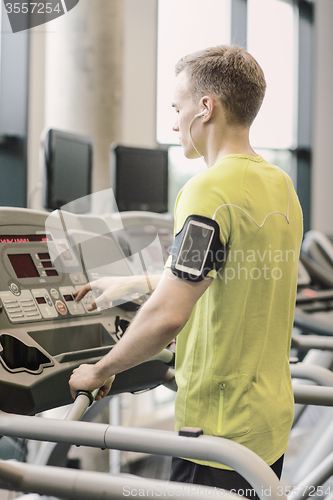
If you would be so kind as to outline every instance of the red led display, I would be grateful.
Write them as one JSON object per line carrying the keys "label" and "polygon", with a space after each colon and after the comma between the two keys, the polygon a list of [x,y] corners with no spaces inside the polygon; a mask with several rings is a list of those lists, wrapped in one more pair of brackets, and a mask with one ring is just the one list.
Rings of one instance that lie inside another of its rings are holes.
{"label": "red led display", "polygon": [[38,255],[39,259],[44,260],[50,260],[50,256],[49,253],[38,253]]}
{"label": "red led display", "polygon": [[43,297],[36,297],[36,300],[38,304],[45,304],[46,302],[45,298]]}
{"label": "red led display", "polygon": [[53,266],[52,262],[50,261],[43,261],[42,264],[43,267],[46,268],[52,268]]}
{"label": "red led display", "polygon": [[46,272],[46,275],[51,277],[54,276],[58,276],[58,274],[56,270],[52,269],[48,270],[48,269],[44,272]]}
{"label": "red led display", "polygon": [[32,235],[4,235],[0,236],[0,243],[20,243],[41,242],[47,242],[52,241],[52,239],[50,235],[42,234],[34,234]]}
{"label": "red led display", "polygon": [[17,278],[32,278],[39,277],[39,274],[30,255],[31,254],[9,254],[8,257],[16,274]]}

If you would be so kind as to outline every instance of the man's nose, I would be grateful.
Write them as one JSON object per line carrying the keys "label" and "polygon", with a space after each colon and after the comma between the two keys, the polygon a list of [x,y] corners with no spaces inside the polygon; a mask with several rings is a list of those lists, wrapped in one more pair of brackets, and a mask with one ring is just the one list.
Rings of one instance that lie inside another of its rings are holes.
{"label": "man's nose", "polygon": [[179,130],[178,120],[177,119],[174,123],[174,124],[172,128],[173,131],[178,132]]}

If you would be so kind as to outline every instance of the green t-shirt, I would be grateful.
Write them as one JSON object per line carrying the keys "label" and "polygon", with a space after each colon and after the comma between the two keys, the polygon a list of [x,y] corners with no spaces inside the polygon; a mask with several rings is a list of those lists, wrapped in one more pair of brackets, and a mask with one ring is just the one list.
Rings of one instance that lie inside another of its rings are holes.
{"label": "green t-shirt", "polygon": [[[177,338],[176,369],[177,392],[175,412],[176,430],[184,426],[201,427],[205,434],[229,438],[248,447],[271,465],[285,452],[292,423],[294,403],[289,366],[289,357],[297,281],[298,260],[303,230],[301,208],[290,178],[281,170],[265,161],[261,156],[228,155],[217,162],[215,166],[193,177],[179,193],[175,208],[175,234],[181,229],[187,217],[194,214],[214,218],[220,226],[220,239],[229,249],[224,267],[216,274],[211,274],[215,279],[196,304],[189,320]],[[221,466],[215,463],[197,461],[208,465]]]}

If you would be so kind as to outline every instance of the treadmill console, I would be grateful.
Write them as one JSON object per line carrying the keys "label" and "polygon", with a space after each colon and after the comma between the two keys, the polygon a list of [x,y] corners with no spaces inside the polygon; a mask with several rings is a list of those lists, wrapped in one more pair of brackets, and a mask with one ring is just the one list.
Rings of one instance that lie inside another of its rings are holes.
{"label": "treadmill console", "polygon": [[[65,214],[50,222],[50,214],[26,209],[2,208],[0,215],[0,409],[9,412],[31,414],[72,402],[67,382],[72,370],[83,362],[94,363],[109,351],[120,339],[138,309],[147,299],[146,295],[126,297],[104,310],[88,311],[87,307],[93,299],[93,293],[89,292],[81,302],[75,301],[74,292],[88,282],[103,276],[121,276],[141,272],[161,272],[161,256],[165,262],[173,237],[173,223],[169,218],[158,214],[130,212],[121,214],[123,228],[112,229],[112,218],[86,215],[76,216]],[[150,361],[117,376],[112,388],[113,393],[138,391],[151,388],[162,383],[169,366],[159,361]],[[161,250],[160,254],[156,250],[157,239]]]}
{"label": "treadmill console", "polygon": [[42,230],[20,226],[16,227],[16,234],[8,234],[4,226],[2,225],[0,239],[0,255],[2,270],[0,277],[0,297],[2,305],[6,312],[10,322],[14,324],[47,320],[56,318],[89,314],[87,306],[93,298],[91,291],[80,304],[74,300],[73,292],[81,286],[87,283],[87,277],[81,272],[66,274],[60,274],[54,266],[49,253],[47,245],[52,239],[50,235],[46,235]]}

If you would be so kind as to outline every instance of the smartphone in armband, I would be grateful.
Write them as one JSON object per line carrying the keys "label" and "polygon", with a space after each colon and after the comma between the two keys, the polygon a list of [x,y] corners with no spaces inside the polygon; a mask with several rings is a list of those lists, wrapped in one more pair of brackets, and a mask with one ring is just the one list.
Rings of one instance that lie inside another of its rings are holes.
{"label": "smartphone in armband", "polygon": [[171,267],[173,274],[183,279],[194,281],[200,281],[207,275],[210,270],[218,267],[216,260],[216,250],[223,248],[219,238],[219,226],[214,220],[201,216],[194,215],[187,218],[182,229],[176,236],[172,251],[173,258]]}

